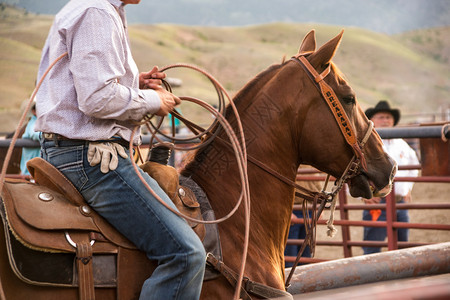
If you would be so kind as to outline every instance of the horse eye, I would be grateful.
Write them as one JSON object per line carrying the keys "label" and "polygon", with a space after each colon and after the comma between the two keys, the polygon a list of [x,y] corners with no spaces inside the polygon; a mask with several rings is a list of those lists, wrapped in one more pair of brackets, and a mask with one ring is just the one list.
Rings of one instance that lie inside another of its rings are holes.
{"label": "horse eye", "polygon": [[356,100],[355,102],[355,97],[352,95],[348,95],[350,96],[345,96],[343,99],[343,101],[347,104],[355,104]]}

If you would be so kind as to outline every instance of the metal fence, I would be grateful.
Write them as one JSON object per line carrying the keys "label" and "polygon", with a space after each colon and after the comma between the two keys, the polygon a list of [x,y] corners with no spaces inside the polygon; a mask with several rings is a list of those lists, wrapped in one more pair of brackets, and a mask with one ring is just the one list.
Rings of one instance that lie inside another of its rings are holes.
{"label": "metal fence", "polygon": [[[412,223],[396,222],[396,209],[426,210],[435,210],[450,209],[450,201],[439,203],[396,203],[393,191],[386,197],[386,204],[353,204],[348,202],[348,197],[347,186],[339,193],[338,203],[335,214],[340,215],[335,217],[334,224],[340,226],[339,232],[342,234],[342,241],[320,240],[316,243],[317,247],[324,246],[334,246],[343,248],[344,257],[352,257],[353,253],[352,248],[366,246],[385,247],[389,250],[393,250],[430,244],[426,242],[401,242],[397,241],[397,228],[405,228],[425,230],[444,230],[449,232],[449,242],[450,240],[450,224]],[[385,227],[387,231],[387,241],[367,241],[352,239],[350,231],[352,226],[365,227]],[[365,210],[367,209],[377,209],[386,210],[386,221],[372,221],[350,220],[349,216],[349,212],[353,210]],[[394,181],[402,182],[450,183],[450,176],[421,176],[417,177],[397,177]],[[311,169],[300,169],[296,180],[301,181],[321,181],[325,180],[325,176],[318,176],[310,174],[315,171]],[[327,259],[321,258],[308,258],[302,257],[299,262],[304,263],[319,262]],[[304,240],[288,240],[288,244],[293,245],[301,245]],[[400,166],[399,169],[407,169],[416,168],[419,166]],[[318,221],[318,225],[326,225],[326,220],[322,219]],[[296,257],[286,257],[286,261],[294,262]],[[294,205],[294,210],[302,210],[301,205]],[[444,195],[447,199],[448,201],[450,196]],[[296,223],[303,223],[302,219]]]}

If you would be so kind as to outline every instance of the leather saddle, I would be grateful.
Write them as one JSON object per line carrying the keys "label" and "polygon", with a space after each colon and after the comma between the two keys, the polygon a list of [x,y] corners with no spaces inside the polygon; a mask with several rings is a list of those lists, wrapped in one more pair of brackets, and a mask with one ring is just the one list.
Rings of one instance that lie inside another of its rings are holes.
{"label": "leather saddle", "polygon": [[[89,207],[82,196],[67,178],[51,164],[40,158],[34,158],[26,164],[36,183],[17,180],[7,180],[4,185],[0,207],[7,243],[7,248],[11,266],[14,272],[21,280],[31,284],[38,285],[79,288],[79,299],[94,299],[95,287],[116,289],[117,299],[133,299],[143,282],[149,277],[156,266],[155,262],[148,260],[144,253],[140,251],[125,237],[118,232],[104,219]],[[168,171],[167,167],[153,162],[142,167],[155,179],[183,213],[202,220],[202,215],[210,217],[212,210],[201,208],[190,188],[181,186],[175,169]],[[204,247],[221,258],[217,227],[190,222],[190,225],[203,241],[210,244]],[[216,278],[217,274],[205,274],[206,279]]]}
{"label": "leather saddle", "polygon": [[1,210],[7,250],[11,267],[16,276],[26,283],[34,285],[78,288],[79,299],[95,299],[95,287],[115,289],[115,294],[118,299],[133,299],[144,281],[149,277],[156,266],[155,262],[148,260],[145,254],[139,251],[131,242],[118,232],[104,219],[89,207],[74,186],[53,166],[41,158],[34,158],[28,162],[27,166],[36,183],[14,180],[5,181],[2,195]]}

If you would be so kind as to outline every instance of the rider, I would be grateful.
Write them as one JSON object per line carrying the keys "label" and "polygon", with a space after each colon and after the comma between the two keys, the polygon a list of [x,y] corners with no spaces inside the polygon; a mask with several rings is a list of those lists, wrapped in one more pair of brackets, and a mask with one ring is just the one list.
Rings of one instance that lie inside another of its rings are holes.
{"label": "rider", "polygon": [[[36,130],[43,132],[41,139],[42,157],[55,166],[73,183],[93,209],[106,219],[150,258],[157,261],[158,266],[151,277],[144,282],[139,299],[199,299],[205,266],[205,251],[200,240],[184,219],[171,212],[155,199],[140,180],[133,167],[129,152],[123,148],[129,143],[135,121],[139,121],[147,114],[167,115],[181,100],[161,87],[161,79],[166,76],[155,67],[147,73],[139,73],[130,51],[124,8],[125,4],[138,4],[141,0],[71,0],[56,16],[43,49],[38,78],[42,77],[48,66],[64,53],[69,52],[51,70],[38,92]],[[152,177],[141,171],[141,175],[160,198],[175,209],[174,205]],[[132,141],[136,146],[141,141],[138,133]]]}

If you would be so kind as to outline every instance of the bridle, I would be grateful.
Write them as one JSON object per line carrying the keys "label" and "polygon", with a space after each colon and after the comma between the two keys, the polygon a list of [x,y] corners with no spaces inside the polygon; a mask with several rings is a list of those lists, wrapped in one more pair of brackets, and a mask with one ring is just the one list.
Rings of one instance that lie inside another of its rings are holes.
{"label": "bridle", "polygon": [[[326,203],[331,203],[330,210],[330,217],[327,223],[329,237],[334,235],[336,231],[333,224],[334,218],[334,212],[336,205],[337,195],[347,181],[361,173],[361,169],[367,172],[367,163],[363,153],[363,149],[373,131],[374,125],[372,121],[369,121],[368,128],[361,141],[357,139],[354,128],[333,89],[324,80],[331,70],[331,63],[320,75],[314,68],[306,58],[305,56],[313,52],[301,52],[290,59],[300,64],[322,96],[330,109],[336,121],[345,140],[352,148],[354,154],[340,178],[336,180],[335,185],[332,192],[325,192],[330,175],[328,175],[323,188],[321,192],[310,192],[306,196],[296,191],[296,196],[306,199],[310,198],[310,194],[315,194],[314,199],[312,223],[310,223],[308,232],[289,275],[285,283],[286,288],[290,286],[290,281],[292,277],[307,243],[313,248],[315,237],[315,233],[314,228],[318,218],[323,210]],[[317,200],[321,200],[317,215],[315,211]],[[308,218],[306,213],[305,218]]]}
{"label": "bridle", "polygon": [[350,161],[341,177],[338,179],[337,184],[342,185],[350,179],[361,173],[361,168],[365,171],[367,171],[367,163],[362,150],[373,131],[374,126],[372,121],[368,122],[368,128],[364,136],[360,142],[358,140],[351,122],[334,91],[324,80],[326,76],[330,73],[331,67],[331,63],[320,75],[305,57],[312,52],[302,52],[291,58],[293,59],[290,59],[300,64],[307,74],[324,99],[333,115],[345,140],[351,147],[354,153],[354,155]]}
{"label": "bridle", "polygon": [[347,143],[351,146],[360,165],[367,171],[367,164],[362,149],[372,131],[373,127],[369,127],[365,136],[361,142],[358,142],[355,132],[349,119],[346,113],[334,91],[324,80],[326,76],[330,73],[331,67],[330,63],[325,70],[320,74],[313,67],[306,58],[305,56],[311,52],[307,52],[305,53],[300,53],[292,58],[292,59],[300,64],[321,94],[331,111],[335,119],[339,126],[341,132]]}

